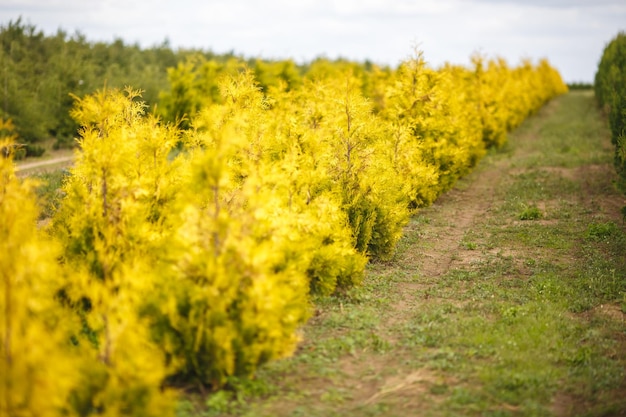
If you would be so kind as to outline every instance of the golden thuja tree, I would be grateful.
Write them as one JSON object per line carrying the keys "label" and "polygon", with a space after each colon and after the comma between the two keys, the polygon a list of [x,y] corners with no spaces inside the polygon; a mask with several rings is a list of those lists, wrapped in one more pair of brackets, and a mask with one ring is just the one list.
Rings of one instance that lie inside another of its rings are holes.
{"label": "golden thuja tree", "polygon": [[168,68],[167,72],[170,85],[170,89],[159,93],[159,107],[155,110],[164,120],[176,124],[185,129],[191,127],[191,121],[201,109],[215,102],[221,102],[218,80],[222,74],[233,74],[239,71],[242,64],[238,58],[230,58],[225,61],[208,60],[203,55],[195,54],[188,57],[183,61],[178,63],[176,67]]}
{"label": "golden thuja tree", "polygon": [[354,248],[361,253],[377,259],[389,259],[393,254],[396,243],[401,235],[402,228],[408,218],[407,199],[403,193],[401,179],[395,175],[385,155],[384,122],[373,113],[371,102],[363,97],[361,81],[349,71],[338,77],[309,83],[304,91],[304,113],[312,140],[320,148],[322,176],[330,185],[330,189],[346,215],[353,239]]}
{"label": "golden thuja tree", "polygon": [[442,112],[445,105],[438,82],[440,77],[435,71],[427,67],[422,55],[418,54],[415,58],[404,61],[390,79],[385,92],[385,105],[380,114],[383,119],[387,121],[387,156],[392,163],[394,171],[403,180],[405,192],[412,208],[430,205],[445,187],[447,181],[446,172],[452,167],[451,160],[458,150],[448,144],[449,137],[445,134],[446,127]]}
{"label": "golden thuja tree", "polygon": [[76,352],[70,341],[71,332],[78,327],[75,321],[65,316],[54,298],[63,273],[55,261],[60,249],[37,228],[38,209],[33,191],[34,182],[16,178],[12,156],[14,135],[0,139],[0,147],[3,151],[0,161],[0,402],[0,416],[54,416],[71,415],[68,406],[68,396],[78,383]]}
{"label": "golden thuja tree", "polygon": [[512,81],[506,72],[506,64],[502,59],[496,62],[492,60],[488,60],[483,56],[475,54],[472,58],[472,62],[474,66],[474,88],[476,100],[483,132],[483,139],[487,147],[500,147],[506,142],[509,122],[509,112],[508,107],[511,101],[517,99],[509,93],[511,93],[509,86]]}
{"label": "golden thuja tree", "polygon": [[530,60],[523,60],[517,67],[510,67],[503,58],[487,59],[483,56],[475,55],[472,59],[475,81],[474,85],[483,131],[483,139],[488,147],[493,146],[500,147],[505,143],[507,133],[519,125],[530,115],[537,111],[545,102],[558,95],[567,92],[567,88],[557,71],[543,58],[536,66]]}
{"label": "golden thuja tree", "polygon": [[226,126],[237,133],[238,149],[229,160],[227,168],[245,195],[246,207],[250,207],[257,225],[267,225],[271,230],[258,235],[271,235],[274,252],[287,257],[289,265],[306,274],[311,292],[317,294],[330,294],[336,291],[343,291],[361,282],[366,261],[365,255],[354,248],[354,241],[346,213],[342,208],[342,198],[336,189],[336,182],[328,170],[331,151],[327,141],[320,139],[321,122],[324,117],[324,101],[311,96],[312,89],[293,90],[286,82],[262,91],[249,71],[226,77],[221,82],[224,97],[222,106],[214,106],[201,114],[197,121],[199,137],[218,137],[215,133],[207,136],[205,132]]}
{"label": "golden thuja tree", "polygon": [[153,335],[165,351],[173,366],[171,380],[203,385],[215,389],[222,387],[232,377],[251,377],[259,365],[292,352],[299,338],[297,329],[309,316],[308,286],[305,271],[299,261],[299,241],[289,248],[284,243],[287,221],[280,212],[283,201],[266,175],[264,161],[268,145],[265,131],[271,118],[267,111],[268,104],[252,79],[252,74],[246,71],[234,76],[225,76],[220,82],[220,101],[204,108],[193,121],[193,128],[184,138],[187,162],[182,169],[183,179],[172,216],[173,234],[169,244],[175,248],[176,256],[171,258],[175,272],[148,311],[154,319]]}
{"label": "golden thuja tree", "polygon": [[274,232],[280,246],[306,273],[311,293],[326,295],[346,290],[361,283],[367,259],[365,255],[355,249],[353,236],[349,224],[347,214],[342,208],[342,200],[335,188],[337,184],[328,173],[329,146],[318,136],[324,112],[309,95],[311,82],[307,81],[308,87],[297,92],[278,89],[269,90],[269,105],[266,130],[266,149],[260,177],[265,185],[264,189],[273,196],[273,218],[277,227]]}
{"label": "golden thuja tree", "polygon": [[166,415],[172,412],[171,395],[160,388],[166,373],[164,354],[150,339],[149,321],[141,315],[142,307],[158,290],[159,248],[164,229],[162,216],[173,189],[171,166],[177,162],[168,162],[167,158],[177,141],[176,133],[159,125],[155,119],[143,115],[144,104],[136,100],[138,92],[128,89],[125,94],[115,90],[103,90],[77,101],[72,115],[82,127],[75,163],[63,187],[65,195],[53,220],[52,230],[63,249],[61,260],[70,272],[62,288],[62,301],[82,319],[84,330],[76,336],[83,353],[81,385],[72,393],[71,402],[78,415]]}
{"label": "golden thuja tree", "polygon": [[539,93],[541,98],[540,103],[544,104],[552,98],[559,95],[567,93],[568,89],[559,72],[551,66],[548,60],[544,58],[545,59],[540,59],[536,69],[538,75],[540,79],[540,86]]}
{"label": "golden thuja tree", "polygon": [[477,102],[474,78],[471,70],[458,66],[446,65],[439,70],[443,74],[441,86],[447,103],[444,114],[451,128],[452,142],[462,153],[456,173],[459,177],[468,174],[485,154],[488,146],[484,141],[482,125],[478,122],[480,118],[480,111]]}
{"label": "golden thuja tree", "polygon": [[256,59],[253,66],[254,77],[261,91],[266,92],[281,85],[286,91],[295,90],[301,87],[302,83],[302,76],[300,70],[294,61],[290,60],[270,62]]}
{"label": "golden thuja tree", "polygon": [[476,122],[476,114],[471,97],[460,74],[445,67],[439,70],[423,69],[422,77],[426,93],[415,102],[409,114],[413,113],[411,125],[412,133],[419,143],[421,158],[437,168],[438,176],[437,195],[451,188],[459,178],[469,173],[471,169],[484,154],[485,150],[480,131]]}

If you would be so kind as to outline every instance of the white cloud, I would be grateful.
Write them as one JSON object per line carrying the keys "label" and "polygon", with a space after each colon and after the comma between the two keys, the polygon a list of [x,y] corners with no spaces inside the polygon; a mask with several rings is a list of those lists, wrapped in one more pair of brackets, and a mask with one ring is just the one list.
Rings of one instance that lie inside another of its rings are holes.
{"label": "white cloud", "polygon": [[280,58],[292,57],[298,60],[309,60],[320,55],[373,61],[394,65],[411,54],[415,42],[424,50],[426,59],[436,65],[444,62],[467,63],[472,52],[479,51],[491,56],[499,55],[516,64],[521,57],[548,57],[567,79],[591,81],[604,45],[621,29],[626,29],[626,4],[621,0],[387,0],[268,0],[264,2],[248,0],[96,0],[3,0],[0,4],[0,23],[5,24],[22,16],[24,20],[49,33],[61,28],[70,33],[78,30],[90,40],[107,41],[120,37],[129,43],[139,42],[143,46],[156,45],[168,37],[174,47],[197,47],[222,52],[233,51],[247,55]]}

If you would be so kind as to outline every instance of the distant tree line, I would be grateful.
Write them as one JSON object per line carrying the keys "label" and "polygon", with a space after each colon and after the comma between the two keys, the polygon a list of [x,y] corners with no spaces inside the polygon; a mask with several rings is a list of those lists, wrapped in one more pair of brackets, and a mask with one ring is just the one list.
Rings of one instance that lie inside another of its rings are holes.
{"label": "distant tree line", "polygon": [[12,121],[21,143],[34,144],[53,137],[58,147],[71,145],[76,134],[77,124],[68,114],[74,103],[72,95],[82,97],[103,88],[122,88],[132,86],[143,90],[143,100],[151,107],[158,102],[160,92],[169,88],[167,68],[174,67],[191,56],[200,56],[220,62],[233,58],[232,53],[220,55],[200,50],[173,50],[166,39],[162,44],[148,48],[142,48],[136,44],[127,44],[120,38],[111,43],[89,41],[80,32],[70,35],[62,30],[50,36],[20,18],[0,27],[0,119]]}
{"label": "distant tree line", "polygon": [[584,82],[570,82],[572,83],[567,83],[568,90],[590,90],[594,88],[594,86],[592,83]]}

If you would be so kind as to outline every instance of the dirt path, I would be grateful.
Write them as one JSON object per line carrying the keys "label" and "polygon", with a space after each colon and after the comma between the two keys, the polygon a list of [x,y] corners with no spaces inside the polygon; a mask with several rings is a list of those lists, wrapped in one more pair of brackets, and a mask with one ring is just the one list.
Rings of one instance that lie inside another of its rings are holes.
{"label": "dirt path", "polygon": [[476,222],[483,221],[492,208],[501,179],[507,176],[510,166],[507,161],[500,161],[482,169],[477,173],[473,173],[471,177],[466,180],[462,189],[457,188],[444,195],[431,206],[421,214],[438,220],[429,228],[425,228],[422,233],[433,236],[430,247],[425,247],[418,256],[421,275],[429,277],[436,277],[444,275],[452,268],[460,264],[472,262],[472,257],[462,256],[472,254],[462,250],[462,240],[474,227]]}
{"label": "dirt path", "polygon": [[65,155],[61,156],[56,156],[50,159],[38,160],[20,163],[16,164],[16,172],[20,173],[23,175],[29,174],[35,172],[44,172],[48,170],[53,170],[65,167],[70,165],[74,158],[74,155]]}

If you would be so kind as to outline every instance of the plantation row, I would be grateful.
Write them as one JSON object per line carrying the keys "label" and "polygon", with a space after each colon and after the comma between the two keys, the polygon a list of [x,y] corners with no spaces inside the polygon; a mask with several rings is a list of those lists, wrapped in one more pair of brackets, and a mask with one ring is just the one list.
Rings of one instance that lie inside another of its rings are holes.
{"label": "plantation row", "polygon": [[[77,100],[71,115],[82,126],[75,163],[63,185],[58,209],[45,231],[36,227],[38,211],[30,182],[16,179],[11,159],[0,159],[0,246],[1,305],[0,414],[13,416],[98,415],[168,415],[175,403],[174,387],[200,386],[217,390],[234,377],[250,377],[262,363],[291,354],[298,341],[298,329],[311,315],[311,296],[341,293],[361,282],[367,260],[389,260],[411,211],[431,203],[477,163],[488,147],[503,145],[507,133],[554,96],[567,90],[559,75],[546,61],[511,68],[503,61],[474,57],[473,67],[447,66],[434,71],[418,56],[402,63],[396,71],[374,71],[365,79],[350,69],[332,65],[298,84],[288,84],[283,76],[260,87],[258,78],[248,69],[208,72],[217,65],[207,60],[177,70],[183,79],[193,79],[195,88],[172,89],[171,105],[162,110],[180,123],[167,123],[147,112],[136,91],[104,90]],[[185,97],[198,98],[181,116],[180,109]],[[204,89],[215,80],[210,96]]]}
{"label": "plantation row", "polygon": [[[595,78],[595,94],[600,104],[607,111],[612,135],[612,141],[615,147],[615,164],[619,177],[619,186],[626,194],[626,33],[621,32],[607,44],[600,61]],[[626,218],[626,206],[622,211]]]}

